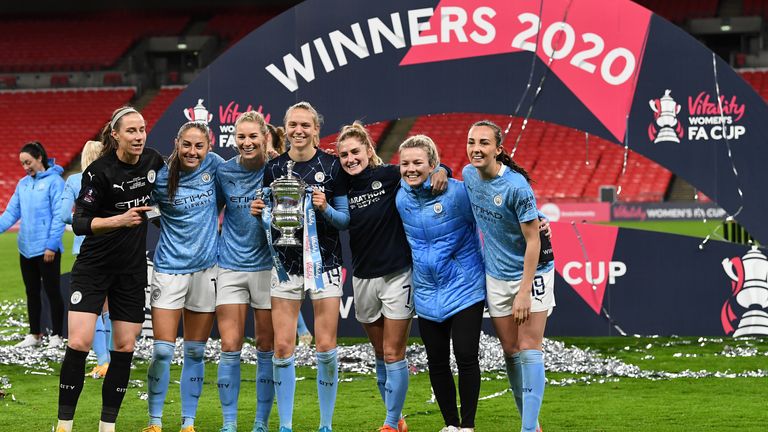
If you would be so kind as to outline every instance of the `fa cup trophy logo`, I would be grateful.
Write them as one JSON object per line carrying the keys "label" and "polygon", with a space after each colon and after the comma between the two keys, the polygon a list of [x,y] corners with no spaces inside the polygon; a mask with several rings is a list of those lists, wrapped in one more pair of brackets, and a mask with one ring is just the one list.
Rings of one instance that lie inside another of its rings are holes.
{"label": "fa cup trophy logo", "polygon": [[667,89],[663,97],[650,100],[649,104],[654,113],[655,122],[659,127],[658,131],[655,127],[653,123],[649,125],[648,133],[650,138],[654,143],[665,142],[672,142],[679,143],[683,135],[683,129],[677,119],[679,113],[682,107],[670,96],[671,90]]}
{"label": "fa cup trophy logo", "polygon": [[[721,320],[727,334],[733,332],[734,337],[750,335],[768,335],[768,259],[755,245],[742,257],[726,258],[721,262],[725,272],[732,281],[732,297],[723,306],[721,314]],[[747,310],[741,317],[735,332],[732,325],[738,318],[731,307],[733,297],[741,307]]]}
{"label": "fa cup trophy logo", "polygon": [[206,108],[203,104],[204,99],[198,99],[197,105],[193,108],[188,108],[184,110],[184,114],[189,121],[206,123],[207,124],[212,120],[213,116]]}

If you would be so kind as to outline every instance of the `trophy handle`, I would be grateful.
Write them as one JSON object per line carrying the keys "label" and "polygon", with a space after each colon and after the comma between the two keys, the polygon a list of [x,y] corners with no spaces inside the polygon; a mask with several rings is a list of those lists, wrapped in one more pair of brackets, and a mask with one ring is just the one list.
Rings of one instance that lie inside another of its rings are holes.
{"label": "trophy handle", "polygon": [[728,258],[724,258],[722,262],[721,263],[723,268],[725,272],[728,276],[731,279],[735,282],[738,282],[738,278],[735,273],[734,273],[732,260]]}

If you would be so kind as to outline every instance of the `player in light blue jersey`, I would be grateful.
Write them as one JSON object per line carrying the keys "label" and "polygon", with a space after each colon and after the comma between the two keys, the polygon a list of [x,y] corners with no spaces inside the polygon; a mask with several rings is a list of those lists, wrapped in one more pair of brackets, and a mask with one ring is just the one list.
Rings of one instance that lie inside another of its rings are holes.
{"label": "player in light blue jersey", "polygon": [[[105,301],[102,314],[97,318],[92,348],[97,357],[97,364],[89,374],[95,379],[104,378],[108,370],[110,359],[109,350],[112,345],[111,332],[111,323],[107,300]],[[64,190],[61,195],[60,214],[62,221],[66,224],[72,224],[72,219],[74,204],[80,192],[82,177],[82,172],[74,174],[67,178]],[[85,144],[81,153],[81,170],[84,172],[91,163],[98,158],[103,149],[103,144],[99,141],[88,140]],[[72,253],[74,257],[78,255],[85,236],[81,235],[74,238]]]}
{"label": "player in light blue jersey", "polygon": [[162,430],[162,409],[168,387],[170,364],[173,357],[179,319],[183,317],[184,331],[184,359],[181,377],[181,398],[182,432],[194,432],[194,420],[204,378],[204,349],[213,324],[215,307],[218,215],[217,191],[215,177],[218,165],[223,162],[221,157],[211,151],[210,131],[205,123],[189,122],[180,127],[167,168],[163,167],[157,175],[152,199],[159,205],[161,232],[154,258],[154,272],[151,287],[151,299],[154,342],[152,359],[148,371],[148,395],[149,427],[144,431],[155,432]]}
{"label": "player in light blue jersey", "polygon": [[253,308],[257,351],[257,365],[256,387],[257,397],[256,416],[253,427],[253,432],[266,432],[274,398],[273,367],[273,337],[270,292],[272,260],[265,233],[260,219],[252,216],[250,212],[250,203],[259,198],[267,155],[267,126],[261,112],[249,111],[240,115],[235,122],[235,135],[238,155],[219,166],[215,175],[225,203],[224,217],[219,245],[218,274],[218,288],[216,298],[216,314],[222,349],[218,370],[217,382],[223,417],[223,426],[220,432],[236,432],[237,410],[240,385],[240,358],[249,304]]}
{"label": "player in light blue jersey", "polygon": [[538,416],[543,398],[545,376],[542,352],[542,343],[547,317],[555,305],[554,292],[554,263],[549,256],[542,258],[539,228],[539,215],[527,172],[513,161],[503,148],[501,129],[494,123],[485,120],[476,123],[469,129],[467,149],[470,164],[464,167],[463,176],[477,223],[484,239],[483,249],[485,266],[488,309],[504,352],[508,376],[522,421],[522,431],[538,431]]}

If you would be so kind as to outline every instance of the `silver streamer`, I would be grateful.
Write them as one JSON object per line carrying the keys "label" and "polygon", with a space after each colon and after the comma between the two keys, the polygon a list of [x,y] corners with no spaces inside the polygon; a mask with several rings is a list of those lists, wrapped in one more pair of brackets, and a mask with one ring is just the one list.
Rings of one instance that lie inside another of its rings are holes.
{"label": "silver streamer", "polygon": [[[571,374],[575,376],[547,380],[549,386],[565,386],[577,384],[597,384],[617,381],[623,378],[636,378],[652,380],[666,380],[680,378],[705,378],[768,377],[768,369],[737,371],[711,371],[707,370],[674,372],[647,370],[614,357],[602,354],[592,349],[569,346],[559,341],[545,339],[542,344],[547,373]],[[656,358],[649,351],[660,348],[722,345],[722,349],[713,355],[730,358],[739,357],[768,357],[768,350],[760,350],[758,344],[765,344],[768,339],[752,338],[727,339],[723,338],[700,338],[693,340],[674,337],[661,341],[657,335],[648,336],[651,341],[639,347],[625,346],[622,351],[647,354],[640,360],[647,361]],[[0,364],[23,366],[24,374],[45,375],[55,375],[59,371],[51,366],[62,362],[65,348],[16,348],[12,345],[0,346]],[[367,375],[375,374],[375,354],[369,343],[337,347],[340,373],[353,375],[339,377],[341,382],[347,382],[370,379]],[[497,338],[483,333],[480,338],[479,361],[481,371],[487,374],[496,372],[493,376],[483,376],[484,381],[507,381],[503,350]],[[0,303],[0,325],[3,341],[21,341],[28,325],[19,317],[23,302]],[[414,374],[427,372],[427,361],[425,347],[421,344],[412,344],[407,347],[406,353],[410,372]],[[295,351],[296,366],[316,368],[316,354],[313,347],[299,344]],[[141,338],[136,343],[134,357],[137,361],[146,362],[151,359],[153,339]],[[257,353],[255,345],[248,339],[242,348],[241,361],[246,364],[257,365]],[[218,363],[221,346],[219,340],[210,339],[206,345],[205,358],[208,363]],[[137,398],[147,400],[144,380],[130,380],[129,387],[135,389]],[[0,398],[12,388],[12,377],[0,376]],[[180,366],[183,356],[183,340],[177,339],[173,363]],[[699,357],[703,354],[677,352],[673,356],[677,358]],[[505,395],[505,390],[481,397],[489,399]],[[626,338],[629,345],[633,339],[639,339],[641,335]],[[457,373],[456,362],[452,359],[451,369]],[[95,355],[91,354],[90,359],[95,363]],[[307,379],[300,376],[297,380]],[[15,327],[16,331],[7,331]]]}
{"label": "silver streamer", "polygon": [[[723,136],[726,146],[729,162],[737,184],[737,192],[741,201],[738,209],[733,215],[729,215],[725,218],[724,222],[734,221],[736,217],[740,214],[744,206],[743,200],[744,196],[740,184],[739,174],[735,164],[729,139],[727,138],[727,134],[724,133]],[[712,54],[713,76],[714,76],[715,88],[721,124],[725,127],[725,120],[721,97],[717,67],[717,58],[714,52]],[[726,240],[719,234],[722,224],[718,224],[704,239],[699,245],[699,250],[703,249],[707,242],[713,237],[719,240]],[[698,192],[696,192],[696,198],[698,198]]]}

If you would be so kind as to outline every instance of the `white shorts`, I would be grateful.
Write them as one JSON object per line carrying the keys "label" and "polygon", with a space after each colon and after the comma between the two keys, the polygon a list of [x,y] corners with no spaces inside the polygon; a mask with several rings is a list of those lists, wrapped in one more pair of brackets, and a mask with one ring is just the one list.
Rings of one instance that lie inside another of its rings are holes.
{"label": "white shorts", "polygon": [[271,309],[270,291],[271,283],[271,271],[267,270],[250,272],[219,268],[217,278],[218,282],[218,286],[216,294],[216,306],[228,304],[249,304],[255,309]]}
{"label": "white shorts", "polygon": [[414,313],[412,278],[412,269],[409,267],[403,270],[380,277],[367,279],[353,277],[353,283],[355,314],[358,321],[362,323],[373,323],[382,315],[389,319],[408,319],[413,317]]}
{"label": "white shorts", "polygon": [[[293,300],[301,300],[305,299],[304,280],[303,275],[288,274],[288,280],[284,282],[279,282],[276,271],[273,268],[271,272],[271,296],[274,297]],[[322,279],[324,283],[324,289],[320,291],[309,289],[309,295],[310,299],[315,300],[326,298],[341,297],[343,289],[342,272],[342,268],[338,267],[322,274]]]}
{"label": "white shorts", "polygon": [[[521,280],[507,281],[496,279],[486,273],[486,280],[487,300],[488,310],[491,317],[502,317],[511,315],[513,302],[519,290]],[[536,274],[534,278],[531,294],[531,312],[538,312],[547,311],[549,314],[555,306],[554,285],[554,269],[544,273]]]}
{"label": "white shorts", "polygon": [[157,270],[154,271],[151,286],[151,306],[163,309],[179,309],[184,308],[196,312],[215,312],[216,300],[216,284],[217,266],[215,265],[207,269],[188,274],[168,274],[162,273]]}

